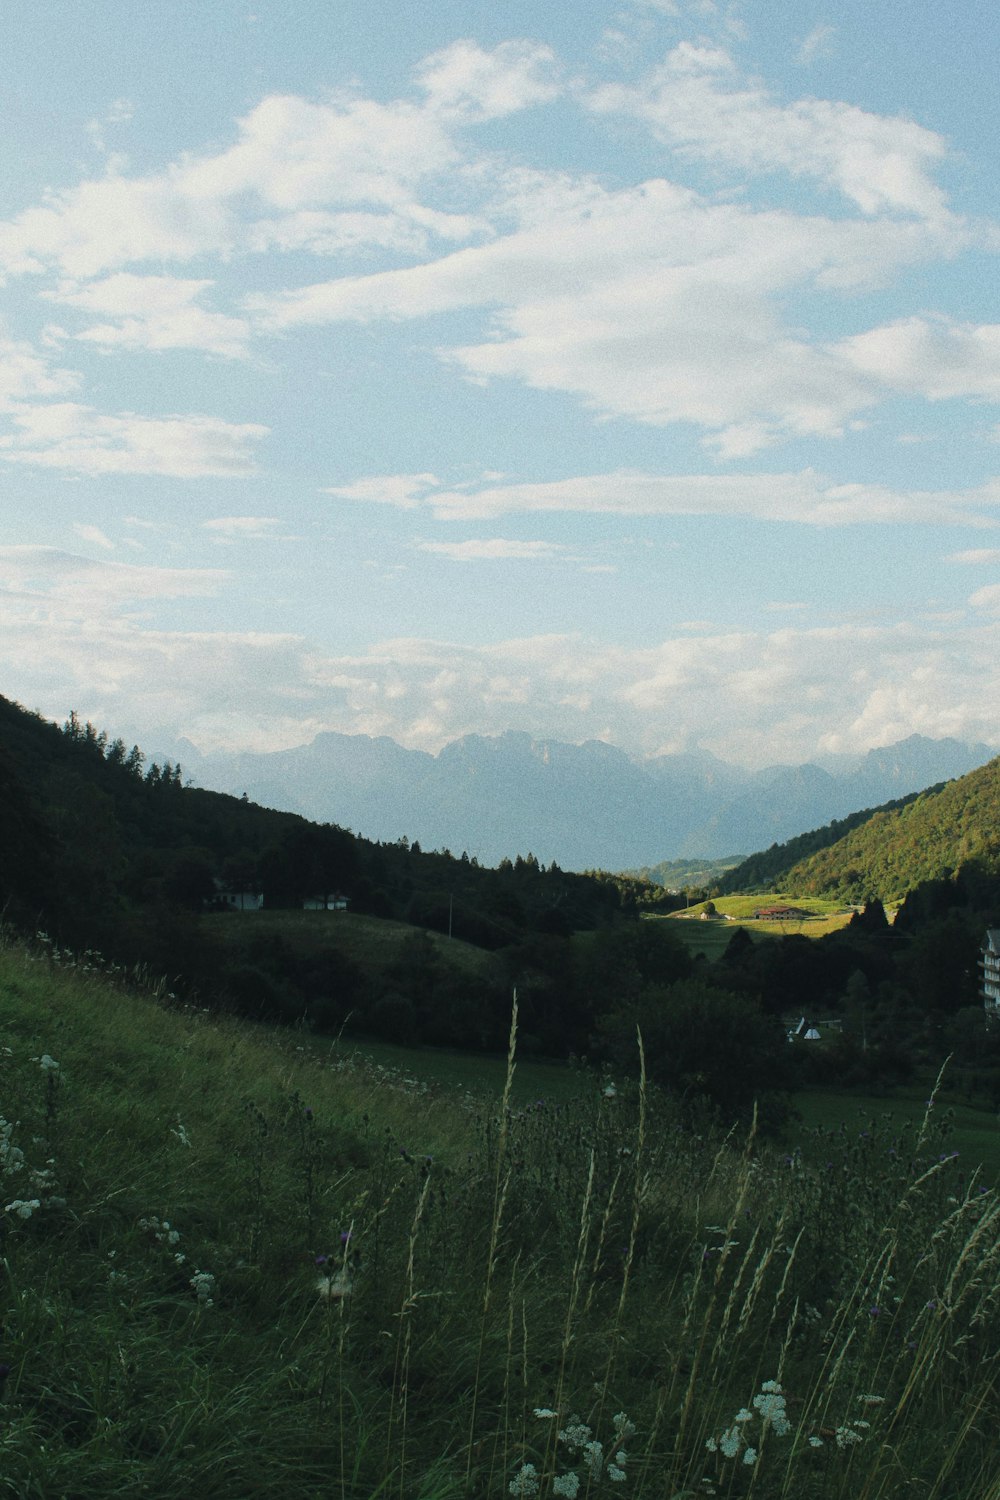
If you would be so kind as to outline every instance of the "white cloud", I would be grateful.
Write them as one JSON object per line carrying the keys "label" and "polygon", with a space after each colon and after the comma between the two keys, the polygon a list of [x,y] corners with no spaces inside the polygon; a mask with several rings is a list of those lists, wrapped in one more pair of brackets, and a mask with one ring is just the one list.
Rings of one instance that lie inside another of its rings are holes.
{"label": "white cloud", "polygon": [[969,605],[974,609],[993,615],[1000,615],[1000,585],[996,584],[983,587],[972,594],[969,599]]}
{"label": "white cloud", "polygon": [[818,58],[829,56],[833,52],[837,31],[835,27],[825,23],[818,23],[801,41],[796,52],[796,61],[803,65],[808,65]]}
{"label": "white cloud", "polygon": [[550,560],[563,554],[565,549],[557,544],[540,541],[521,541],[509,539],[497,538],[468,540],[461,542],[443,542],[421,541],[416,544],[419,550],[443,556],[453,561],[464,562],[513,560],[543,561]]}
{"label": "white cloud", "polygon": [[935,256],[956,242],[958,231],[894,221],[833,220],[710,202],[662,180],[614,192],[587,181],[520,173],[509,181],[502,205],[521,226],[489,244],[468,247],[422,265],[320,282],[285,293],[251,298],[248,305],[264,329],[280,332],[299,326],[406,319],[476,308],[494,310],[489,339],[438,351],[476,380],[515,379],[530,387],[572,392],[597,411],[657,425],[684,421],[704,427],[727,458],[749,453],[785,435],[837,436],[853,414],[882,399],[885,390],[851,353],[810,341],[808,332],[784,326],[773,302],[781,294],[828,293],[878,284],[907,261]]}
{"label": "white cloud", "polygon": [[948,555],[947,561],[969,565],[995,565],[1000,564],[1000,549],[968,549]]}
{"label": "white cloud", "polygon": [[[419,488],[406,485],[414,476],[397,477],[409,507],[426,506],[440,519],[449,521],[490,520],[509,514],[573,513],[630,516],[657,515],[716,515],[821,526],[868,524],[942,523],[988,526],[997,524],[996,510],[1000,500],[1000,479],[974,489],[951,491],[904,491],[873,484],[835,484],[812,470],[791,473],[657,475],[629,470],[560,480],[466,486],[460,489],[432,488],[429,475]],[[334,493],[351,493],[352,498],[382,500],[394,484],[385,477],[375,480],[361,480]]]}
{"label": "white cloud", "polygon": [[11,414],[16,433],[0,437],[0,460],[46,468],[66,469],[81,474],[158,474],[181,478],[241,475],[253,470],[252,446],[266,435],[268,428],[255,424],[235,424],[202,415],[146,417],[131,413],[104,415],[84,405],[63,402],[43,405],[11,405]]}
{"label": "white cloud", "polygon": [[19,401],[68,394],[79,382],[79,377],[71,371],[53,368],[48,358],[28,343],[0,336],[0,412],[6,411]]}
{"label": "white cloud", "polygon": [[115,551],[115,545],[101,529],[95,526],[81,523],[75,523],[72,531],[83,540],[97,546],[107,551]]}
{"label": "white cloud", "polygon": [[222,543],[230,543],[243,540],[260,541],[273,541],[278,539],[277,533],[282,524],[278,517],[230,516],[207,520],[201,523],[202,528],[210,533],[215,541]]}
{"label": "white cloud", "polygon": [[72,337],[109,349],[116,348],[158,350],[192,348],[231,358],[246,357],[249,326],[246,320],[207,310],[197,304],[214,283],[210,280],[188,280],[167,276],[147,276],[121,272],[91,283],[63,282],[58,288],[43,294],[48,300],[111,320],[91,325]]}
{"label": "white cloud", "polygon": [[945,197],[929,175],[946,155],[941,136],[905,118],[876,115],[846,103],[807,98],[783,105],[761,84],[742,85],[730,55],[720,48],[683,42],[638,87],[611,85],[594,90],[589,103],[598,112],[627,114],[645,121],[656,136],[682,155],[715,162],[745,173],[779,172],[812,179],[843,194],[868,215],[889,211],[938,220],[946,216]]}
{"label": "white cloud", "polygon": [[[337,220],[301,216],[337,207],[376,207],[383,212],[339,227],[347,242],[363,243],[366,223],[373,231],[376,245],[386,241],[385,212],[427,234],[450,224],[449,214],[426,214],[415,195],[418,183],[455,165],[456,155],[446,132],[430,112],[400,101],[386,105],[354,96],[319,105],[293,95],[270,95],[238,122],[237,142],[216,154],[183,156],[158,174],[130,177],[112,167],[105,175],[57,193],[0,225],[0,268],[11,274],[30,274],[54,266],[71,279],[89,278],[144,262],[188,261],[205,254],[228,255],[274,247],[318,248],[325,254],[337,236]],[[461,234],[469,222],[462,216],[452,228]]]}
{"label": "white cloud", "polygon": [[335,497],[355,501],[385,504],[404,509],[415,509],[429,490],[437,488],[441,482],[432,473],[420,473],[370,477],[361,479],[349,485],[331,487],[323,491]]}
{"label": "white cloud", "polygon": [[920,395],[930,400],[968,397],[1000,402],[1000,324],[962,324],[942,316],[931,318],[912,317],[845,339],[838,344],[837,352],[847,363],[898,391]]}
{"label": "white cloud", "polygon": [[[43,604],[64,618],[75,618],[81,612],[104,613],[137,601],[215,595],[229,576],[221,570],[163,568],[92,559],[50,547],[27,545],[0,546],[0,590],[8,601],[12,597]],[[82,533],[94,528],[76,528]]]}
{"label": "white cloud", "polygon": [[499,118],[551,99],[559,92],[554,55],[550,47],[524,40],[505,41],[488,53],[472,40],[459,40],[426,59],[418,70],[416,78],[427,94],[434,110],[442,114],[477,120]]}
{"label": "white cloud", "polygon": [[497,733],[513,728],[572,741],[605,737],[639,754],[703,745],[723,757],[749,764],[770,764],[777,743],[785,760],[804,759],[820,750],[861,750],[916,733],[993,741],[997,735],[994,705],[1000,693],[999,589],[981,601],[985,622],[973,629],[954,620],[716,633],[691,621],[696,634],[630,647],[577,634],[502,639],[480,646],[411,638],[385,640],[349,655],[289,635],[165,630],[149,626],[135,606],[154,599],[218,593],[229,580],[219,571],[132,567],[74,557],[45,548],[0,548],[0,622],[9,670],[3,691],[58,718],[72,707],[116,733],[122,725],[185,734],[201,748],[274,748],[304,742],[322,730],[392,736],[411,746],[432,750],[466,732]]}

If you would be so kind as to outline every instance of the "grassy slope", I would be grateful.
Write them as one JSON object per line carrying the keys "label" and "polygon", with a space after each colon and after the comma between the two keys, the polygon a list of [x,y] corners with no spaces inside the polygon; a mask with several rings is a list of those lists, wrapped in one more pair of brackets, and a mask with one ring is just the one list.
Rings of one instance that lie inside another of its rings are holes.
{"label": "grassy slope", "polygon": [[[749,895],[738,895],[716,898],[714,903],[720,917],[702,921],[704,902],[665,917],[646,917],[645,920],[671,921],[673,931],[682,939],[692,953],[714,960],[721,956],[737,927],[743,927],[756,940],[764,941],[793,933],[816,938],[846,926],[854,910],[828,899],[817,897],[800,899],[777,893]],[[792,903],[810,912],[809,918],[786,922],[753,920],[753,911],[762,906]]]}
{"label": "grassy slope", "polygon": [[273,934],[287,941],[299,955],[307,956],[327,946],[335,946],[369,975],[379,974],[399,957],[401,947],[419,931],[426,932],[437,951],[449,966],[470,973],[488,973],[492,956],[485,950],[464,941],[398,921],[348,912],[278,911],[247,913],[224,913],[203,918],[204,929],[214,940],[237,949],[256,934]]}
{"label": "grassy slope", "polygon": [[[13,949],[0,953],[5,1149],[0,1167],[6,1204],[40,1199],[27,1219],[8,1206],[3,1217],[5,1395],[0,1494],[14,1500],[123,1496],[372,1500],[389,1493],[410,1500],[503,1496],[524,1462],[536,1465],[548,1496],[554,1475],[585,1474],[584,1459],[535,1408],[578,1413],[628,1473],[619,1488],[603,1462],[599,1492],[654,1496],[694,1493],[707,1473],[717,1492],[753,1494],[763,1500],[829,1500],[855,1490],[870,1497],[1000,1495],[989,1406],[996,1396],[988,1353],[996,1349],[997,1202],[991,1193],[966,1196],[955,1166],[926,1141],[926,1172],[852,1141],[831,1146],[831,1167],[815,1174],[734,1144],[692,1135],[653,1097],[640,1129],[634,1093],[585,1089],[577,1103],[499,1112],[383,1068],[353,1065],[308,1040],[174,1010]],[[787,1421],[766,1425],[753,1393],[769,1378],[788,1391]],[[744,1406],[733,1460],[717,1444]],[[351,1273],[351,1297],[322,1297],[340,1275]],[[615,1436],[618,1411],[637,1424],[635,1437]],[[196,1272],[213,1277],[198,1300]]]}

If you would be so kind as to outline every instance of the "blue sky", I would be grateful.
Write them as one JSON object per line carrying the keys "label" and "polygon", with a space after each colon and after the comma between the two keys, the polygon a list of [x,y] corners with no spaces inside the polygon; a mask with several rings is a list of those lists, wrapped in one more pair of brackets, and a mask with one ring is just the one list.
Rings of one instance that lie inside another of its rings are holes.
{"label": "blue sky", "polygon": [[701,747],[748,765],[865,749],[916,733],[1000,742],[1000,412],[997,62],[1000,19],[995,5],[851,0],[748,5],[666,0],[562,4],[174,0],[137,8],[124,0],[1,0],[3,136],[0,178],[0,622],[5,648],[0,692],[57,719],[71,710],[152,747],[187,738],[201,749],[286,747],[326,729],[384,735],[431,751],[462,733],[525,729],[540,737],[606,739],[640,755]]}

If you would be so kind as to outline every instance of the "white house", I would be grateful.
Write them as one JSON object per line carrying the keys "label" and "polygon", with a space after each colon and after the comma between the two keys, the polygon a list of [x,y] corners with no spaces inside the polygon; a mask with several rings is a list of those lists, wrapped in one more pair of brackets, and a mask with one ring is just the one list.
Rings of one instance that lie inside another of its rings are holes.
{"label": "white house", "polygon": [[231,887],[216,879],[214,896],[211,904],[217,909],[247,911],[256,911],[262,909],[264,904],[263,894],[258,891],[252,891],[236,887]]}
{"label": "white house", "polygon": [[993,1019],[1000,1020],[1000,929],[987,929],[979,961],[982,973],[981,993],[987,1014]]}

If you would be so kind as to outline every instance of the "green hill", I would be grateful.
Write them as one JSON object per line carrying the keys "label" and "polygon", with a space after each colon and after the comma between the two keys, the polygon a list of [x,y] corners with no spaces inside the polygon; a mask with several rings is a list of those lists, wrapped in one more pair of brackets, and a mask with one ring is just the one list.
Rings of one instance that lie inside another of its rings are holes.
{"label": "green hill", "polygon": [[716,890],[722,895],[754,891],[765,892],[775,890],[787,884],[789,872],[811,855],[838,843],[852,830],[867,822],[878,813],[892,811],[905,807],[927,792],[941,790],[941,783],[922,792],[892,800],[875,808],[864,809],[816,829],[805,832],[781,844],[775,844],[746,858],[722,872],[716,883]]}
{"label": "green hill", "polygon": [[923,882],[951,879],[964,867],[975,864],[989,875],[1000,874],[1000,758],[944,786],[928,790],[905,805],[876,812],[836,842],[789,865],[783,883],[789,891],[802,894],[828,894],[856,902],[873,895],[885,902],[896,902]]}

